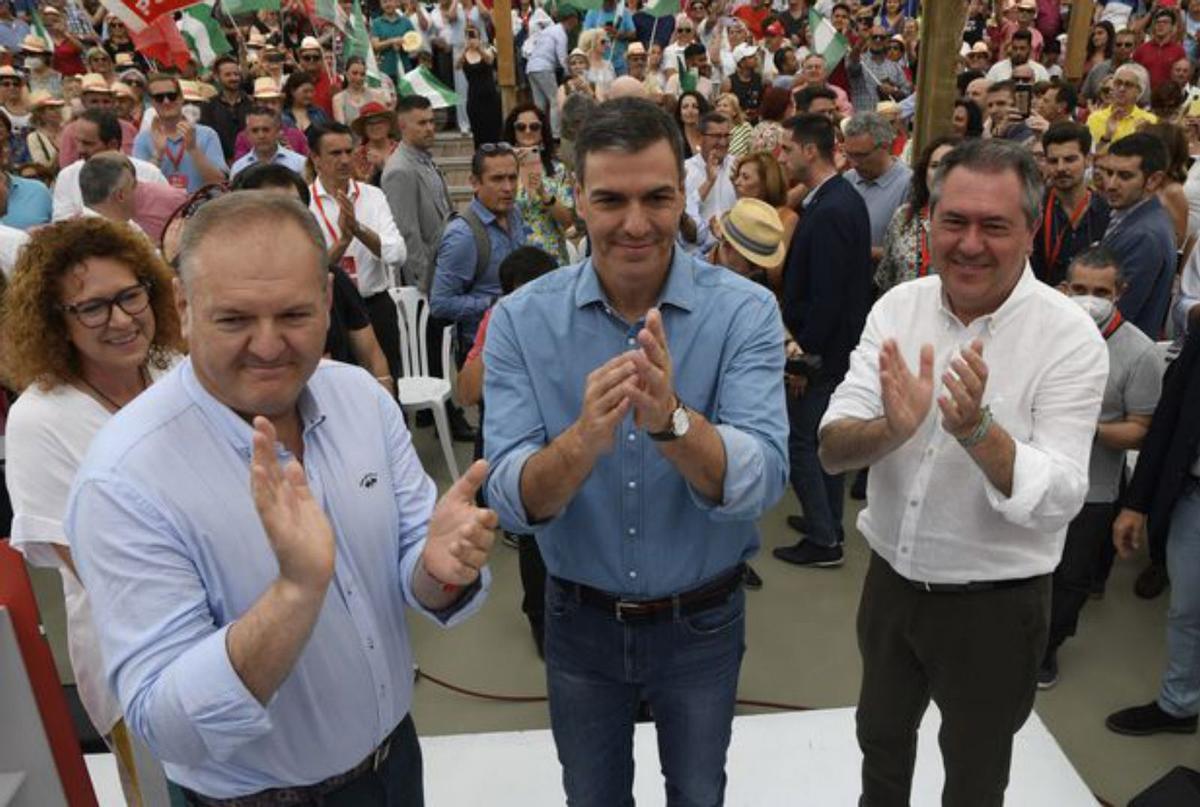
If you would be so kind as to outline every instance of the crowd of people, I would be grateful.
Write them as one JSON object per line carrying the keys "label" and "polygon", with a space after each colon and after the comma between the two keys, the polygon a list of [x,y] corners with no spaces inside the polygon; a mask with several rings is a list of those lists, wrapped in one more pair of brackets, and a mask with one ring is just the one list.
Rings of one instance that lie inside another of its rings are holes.
{"label": "crowd of people", "polygon": [[[546,667],[551,722],[570,805],[630,804],[632,724],[639,714],[656,720],[669,804],[719,805],[744,641],[745,592],[764,585],[749,563],[765,542],[778,562],[823,570],[843,566],[847,496],[867,501],[854,527],[872,551],[857,622],[864,671],[857,716],[864,806],[909,803],[918,723],[931,699],[941,708],[947,804],[1002,804],[1015,730],[1059,675],[1058,657],[1090,598],[1103,595],[1114,557],[1150,545],[1137,596],[1170,595],[1166,668],[1156,700],[1109,715],[1107,728],[1128,735],[1195,732],[1200,711],[1200,418],[1200,33],[1200,0],[1097,1],[1081,69],[1068,76],[1067,9],[1055,0],[967,0],[952,115],[935,133],[914,133],[923,21],[919,0],[688,0],[675,14],[641,0],[518,3],[501,19],[486,0],[365,2],[370,49],[302,2],[232,16],[215,12],[231,50],[160,65],[137,48],[123,18],[92,0],[0,0],[0,270],[0,376],[6,389],[6,477],[13,547],[63,576],[71,662],[86,715],[116,753],[127,797],[139,805],[422,804],[406,609],[451,627],[481,608],[492,582],[486,563],[497,531],[519,551],[524,613]],[[412,286],[428,309],[424,338],[429,375],[459,378],[441,424],[478,459],[439,500],[409,436],[435,418],[397,406],[411,375],[394,289]],[[785,538],[756,528],[790,485],[799,506]],[[470,136],[467,202],[439,148]],[[498,79],[507,61],[517,77],[517,102],[505,111]],[[497,25],[512,26],[512,53],[497,53]]]}

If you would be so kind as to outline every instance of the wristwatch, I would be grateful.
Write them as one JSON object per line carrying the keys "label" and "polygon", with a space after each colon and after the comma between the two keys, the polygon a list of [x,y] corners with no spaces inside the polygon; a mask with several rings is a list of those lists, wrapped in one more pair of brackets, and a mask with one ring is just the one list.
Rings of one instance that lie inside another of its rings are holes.
{"label": "wristwatch", "polygon": [[670,416],[667,429],[659,432],[648,432],[648,436],[654,441],[663,442],[671,441],[681,438],[686,435],[690,427],[690,415],[688,410],[676,396],[676,407],[672,412]]}

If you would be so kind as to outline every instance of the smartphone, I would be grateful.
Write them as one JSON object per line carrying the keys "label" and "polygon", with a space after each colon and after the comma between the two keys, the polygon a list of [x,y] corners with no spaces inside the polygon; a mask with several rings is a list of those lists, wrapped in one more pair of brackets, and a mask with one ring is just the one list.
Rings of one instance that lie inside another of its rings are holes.
{"label": "smartphone", "polygon": [[1022,117],[1028,117],[1031,113],[1032,91],[1032,85],[1025,83],[1021,83],[1014,86],[1014,96],[1016,109]]}

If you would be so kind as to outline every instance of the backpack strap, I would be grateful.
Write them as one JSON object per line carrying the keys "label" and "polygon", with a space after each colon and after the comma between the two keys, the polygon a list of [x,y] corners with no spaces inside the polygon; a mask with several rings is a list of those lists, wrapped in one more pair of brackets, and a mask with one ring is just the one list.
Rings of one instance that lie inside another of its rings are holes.
{"label": "backpack strap", "polygon": [[491,244],[485,225],[473,209],[467,207],[467,210],[459,215],[467,224],[471,230],[475,242],[476,252],[476,265],[472,286],[477,285],[487,270],[491,256]]}

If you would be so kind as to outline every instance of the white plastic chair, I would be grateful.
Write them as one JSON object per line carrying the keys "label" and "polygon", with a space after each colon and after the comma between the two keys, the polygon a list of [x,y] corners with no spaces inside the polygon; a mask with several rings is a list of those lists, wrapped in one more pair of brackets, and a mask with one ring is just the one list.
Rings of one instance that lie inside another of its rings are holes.
{"label": "white plastic chair", "polygon": [[390,287],[389,293],[397,307],[403,377],[397,380],[397,395],[403,411],[411,413],[427,409],[432,411],[439,439],[452,479],[457,480],[460,475],[454,453],[446,406],[451,396],[450,372],[453,367],[451,353],[454,331],[454,325],[447,325],[441,334],[442,377],[430,376],[426,348],[426,331],[429,315],[429,303],[424,294],[415,286]]}

